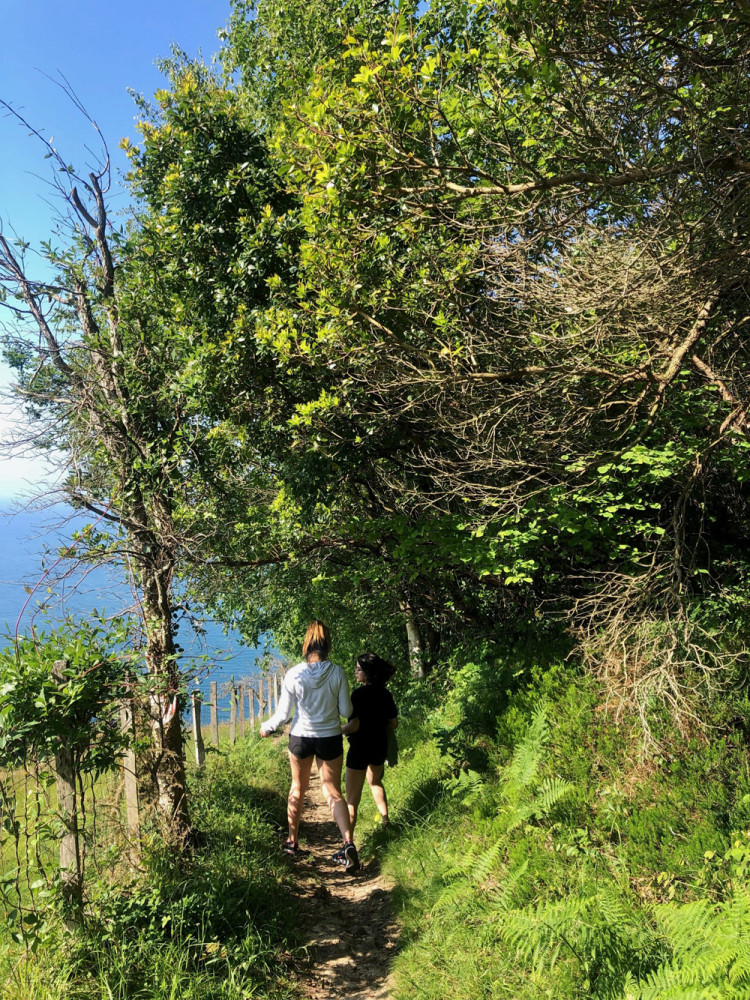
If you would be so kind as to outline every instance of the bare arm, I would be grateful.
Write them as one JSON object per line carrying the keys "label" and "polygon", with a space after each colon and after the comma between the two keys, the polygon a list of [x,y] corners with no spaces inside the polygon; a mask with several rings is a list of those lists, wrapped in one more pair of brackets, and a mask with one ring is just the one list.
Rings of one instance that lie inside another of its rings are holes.
{"label": "bare arm", "polygon": [[353,708],[350,696],[348,680],[343,670],[339,668],[340,674],[338,696],[338,701],[339,715],[348,719],[353,713]]}
{"label": "bare arm", "polygon": [[358,717],[354,717],[341,727],[341,731],[343,735],[349,735],[358,731],[360,727],[360,721]]}
{"label": "bare arm", "polygon": [[260,733],[261,737],[265,737],[269,736],[281,726],[285,724],[293,715],[295,706],[295,700],[293,695],[286,687],[286,678],[282,683],[281,692],[277,709],[271,718],[265,721],[260,728]]}

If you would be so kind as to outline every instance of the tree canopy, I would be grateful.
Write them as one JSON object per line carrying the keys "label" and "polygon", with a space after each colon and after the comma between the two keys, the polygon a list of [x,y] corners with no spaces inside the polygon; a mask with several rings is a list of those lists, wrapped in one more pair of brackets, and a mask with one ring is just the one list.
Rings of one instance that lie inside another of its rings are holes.
{"label": "tree canopy", "polygon": [[747,421],[748,15],[727,3],[438,2],[389,4],[235,0],[216,70],[177,52],[165,65],[165,88],[140,104],[140,137],[126,141],[134,202],[133,221],[118,235],[108,230],[101,173],[64,191],[74,215],[69,251],[49,251],[61,274],[55,282],[30,284],[17,251],[4,239],[4,284],[20,295],[43,335],[41,352],[25,337],[7,342],[27,399],[71,458],[70,497],[117,520],[140,568],[158,564],[161,656],[173,662],[171,579],[180,573],[190,594],[254,637],[270,629],[287,651],[308,617],[330,617],[344,653],[376,645],[423,675],[466,643],[565,633],[619,697],[663,697],[684,712],[697,675],[709,683],[720,667],[743,662],[747,617]]}

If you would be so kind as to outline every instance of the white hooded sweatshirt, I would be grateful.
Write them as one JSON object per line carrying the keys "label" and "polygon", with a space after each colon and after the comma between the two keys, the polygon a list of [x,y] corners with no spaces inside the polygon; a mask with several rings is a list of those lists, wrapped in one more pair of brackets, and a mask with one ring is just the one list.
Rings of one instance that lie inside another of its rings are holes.
{"label": "white hooded sweatshirt", "polygon": [[326,660],[319,662],[301,662],[289,670],[283,680],[277,711],[261,726],[264,733],[274,732],[294,715],[290,736],[325,737],[339,735],[341,731],[340,717],[349,718],[353,712],[347,677],[341,667]]}

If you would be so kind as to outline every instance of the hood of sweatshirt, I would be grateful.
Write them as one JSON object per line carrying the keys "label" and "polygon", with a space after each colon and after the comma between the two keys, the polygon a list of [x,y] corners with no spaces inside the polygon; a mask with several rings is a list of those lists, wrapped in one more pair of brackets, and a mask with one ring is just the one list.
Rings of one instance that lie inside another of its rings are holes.
{"label": "hood of sweatshirt", "polygon": [[334,667],[333,663],[329,660],[307,663],[303,672],[306,686],[317,689],[323,686],[328,679]]}

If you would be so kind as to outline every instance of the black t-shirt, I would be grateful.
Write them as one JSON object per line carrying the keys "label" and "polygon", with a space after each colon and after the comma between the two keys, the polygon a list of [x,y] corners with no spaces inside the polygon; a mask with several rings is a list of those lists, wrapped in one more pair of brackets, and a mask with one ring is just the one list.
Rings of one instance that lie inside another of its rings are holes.
{"label": "black t-shirt", "polygon": [[353,690],[351,695],[353,710],[351,718],[359,718],[360,726],[357,732],[350,735],[349,739],[352,749],[366,748],[373,751],[378,755],[385,756],[387,744],[387,722],[398,715],[396,704],[390,692],[384,686],[371,684],[361,686]]}

